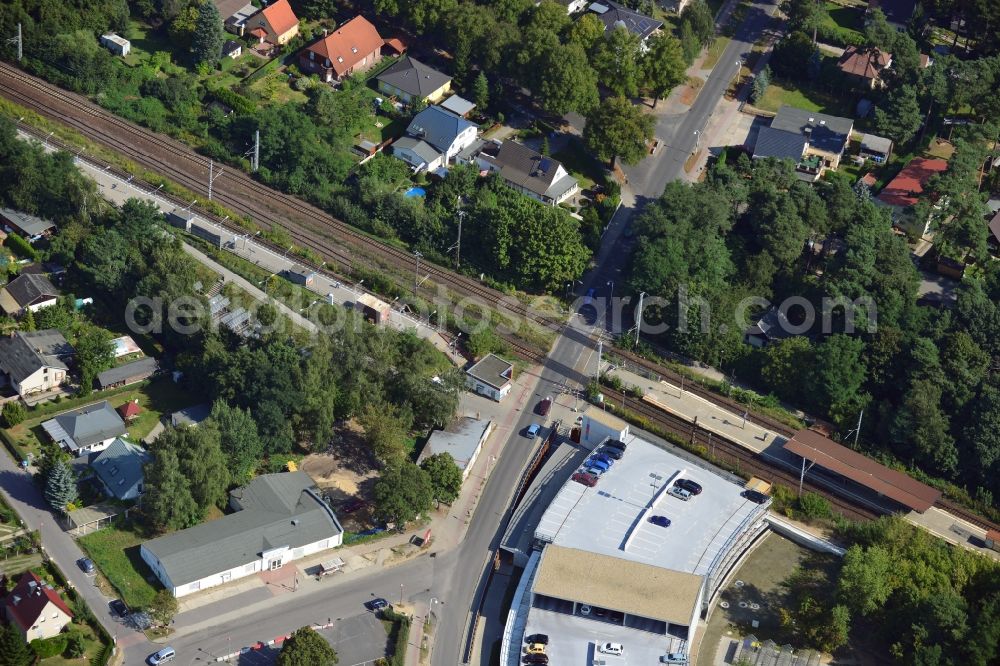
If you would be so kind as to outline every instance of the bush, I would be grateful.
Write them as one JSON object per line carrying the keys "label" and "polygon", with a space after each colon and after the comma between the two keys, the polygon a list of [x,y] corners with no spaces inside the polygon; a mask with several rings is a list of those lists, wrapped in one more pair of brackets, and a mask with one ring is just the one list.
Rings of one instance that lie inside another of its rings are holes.
{"label": "bush", "polygon": [[16,255],[22,258],[37,261],[39,257],[37,252],[27,240],[16,234],[10,233],[4,244]]}
{"label": "bush", "polygon": [[826,519],[832,517],[832,511],[829,502],[824,498],[816,493],[806,492],[802,496],[798,501],[798,505],[804,517],[810,520]]}
{"label": "bush", "polygon": [[67,635],[67,645],[65,653],[65,656],[69,658],[79,658],[84,655],[86,647],[83,636],[78,632],[73,632]]}
{"label": "bush", "polygon": [[27,417],[27,409],[20,401],[13,401],[5,404],[2,411],[3,419],[7,427],[13,427],[18,425],[24,421]]}
{"label": "bush", "polygon": [[241,115],[252,115],[256,110],[255,104],[247,98],[227,88],[212,89],[208,93],[209,97],[233,109],[236,114]]}
{"label": "bush", "polygon": [[66,634],[60,634],[46,639],[36,639],[30,642],[30,646],[37,656],[41,659],[51,658],[60,655],[66,650],[69,636]]}

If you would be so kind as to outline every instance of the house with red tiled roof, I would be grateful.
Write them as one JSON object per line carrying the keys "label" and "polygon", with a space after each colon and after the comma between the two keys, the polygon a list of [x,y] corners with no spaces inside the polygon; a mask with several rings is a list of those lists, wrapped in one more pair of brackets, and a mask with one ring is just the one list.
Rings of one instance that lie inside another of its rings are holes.
{"label": "house with red tiled roof", "polygon": [[304,72],[317,73],[324,82],[337,81],[356,72],[365,71],[380,61],[382,48],[384,41],[372,24],[363,17],[359,15],[304,49],[299,56],[299,65]]}
{"label": "house with red tiled roof", "polygon": [[912,160],[887,184],[876,198],[875,203],[892,208],[893,214],[893,224],[913,235],[921,237],[928,233],[933,215],[928,215],[926,219],[919,220],[915,218],[912,209],[918,202],[932,176],[945,172],[949,163],[943,159],[917,157]]}
{"label": "house with red tiled roof", "polygon": [[844,51],[838,63],[839,68],[849,80],[869,89],[882,88],[885,84],[882,77],[883,72],[891,66],[892,60],[892,55],[876,47],[861,47],[849,46]]}
{"label": "house with red tiled roof", "polygon": [[244,26],[244,30],[256,38],[259,44],[268,43],[274,45],[284,45],[296,36],[300,30],[298,20],[287,0],[277,0],[266,6],[247,20]]}
{"label": "house with red tiled roof", "polygon": [[73,613],[54,589],[44,582],[34,572],[28,571],[22,574],[15,587],[1,601],[4,617],[21,632],[25,640],[29,642],[36,639],[48,638],[58,634],[72,621]]}

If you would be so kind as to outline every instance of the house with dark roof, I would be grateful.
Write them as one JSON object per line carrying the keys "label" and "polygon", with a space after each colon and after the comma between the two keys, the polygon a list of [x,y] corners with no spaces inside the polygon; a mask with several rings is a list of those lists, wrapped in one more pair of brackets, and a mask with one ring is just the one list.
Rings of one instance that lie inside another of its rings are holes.
{"label": "house with dark roof", "polygon": [[548,205],[557,205],[580,191],[579,184],[566,170],[560,162],[548,156],[544,156],[522,144],[512,141],[506,141],[498,146],[494,143],[486,143],[477,160],[480,169],[497,174],[510,187],[528,196]]}
{"label": "house with dark roof", "polygon": [[66,412],[42,423],[42,427],[52,440],[72,454],[77,455],[105,450],[116,438],[126,434],[126,428],[123,420],[107,401],[97,403]]}
{"label": "house with dark roof", "polygon": [[211,411],[211,405],[207,403],[201,403],[180,410],[171,414],[170,420],[173,427],[196,426],[209,418]]}
{"label": "house with dark roof", "polygon": [[309,476],[302,471],[260,475],[245,486],[230,493],[230,507],[234,512],[214,521],[165,535],[141,544],[140,554],[164,586],[177,598],[261,572],[277,570],[290,563],[342,544],[343,529],[337,517]]}
{"label": "house with dark roof", "polygon": [[865,133],[861,137],[859,155],[880,164],[887,162],[892,152],[893,142],[887,138]]}
{"label": "house with dark roof", "polygon": [[0,369],[7,377],[15,391],[22,397],[54,390],[67,381],[68,373],[66,362],[75,352],[60,332],[53,329],[48,330],[28,332],[15,331],[11,336],[0,339]]}
{"label": "house with dark roof", "polygon": [[381,61],[381,51],[384,41],[374,26],[360,14],[330,33],[324,30],[324,36],[301,51],[299,55],[299,66],[305,72],[318,74],[324,82],[338,81],[356,72],[363,72]]}
{"label": "house with dark roof", "polygon": [[5,286],[0,291],[0,307],[8,316],[19,317],[27,311],[36,312],[40,309],[55,305],[60,295],[59,291],[45,275],[29,273],[20,275]]}
{"label": "house with dark roof", "polygon": [[795,336],[802,332],[789,321],[785,311],[776,307],[772,307],[764,312],[756,322],[744,331],[744,343],[761,349],[771,343]]}
{"label": "house with dark roof", "polygon": [[287,0],[278,0],[265,6],[246,20],[244,26],[244,31],[257,38],[259,44],[284,45],[298,35],[299,27],[298,20]]}
{"label": "house with dark roof", "polygon": [[883,73],[892,65],[892,55],[876,47],[863,47],[849,46],[844,51],[838,62],[838,67],[848,80],[870,90],[884,87]]}
{"label": "house with dark roof", "polygon": [[135,500],[143,491],[143,467],[150,459],[148,453],[142,448],[119,437],[114,440],[109,446],[92,458],[89,464],[109,495],[119,500]]}
{"label": "house with dark roof", "polygon": [[154,375],[159,369],[156,359],[149,357],[144,357],[109,369],[97,374],[96,383],[99,390],[103,390],[116,387],[125,386],[143,381]]}
{"label": "house with dark roof", "polygon": [[933,219],[933,213],[927,215],[926,219],[918,219],[913,209],[920,199],[928,183],[932,177],[945,171],[948,165],[947,160],[918,157],[910,161],[883,189],[874,200],[876,204],[892,208],[893,224],[913,236],[922,237],[928,233]]}
{"label": "house with dark roof", "polygon": [[589,10],[597,15],[604,25],[606,32],[622,27],[636,35],[644,44],[648,37],[660,30],[664,24],[660,21],[645,15],[610,0],[603,0],[599,2],[594,2],[589,6]]}
{"label": "house with dark roof", "polygon": [[[31,570],[23,572],[12,590],[0,600],[5,619],[18,630],[26,642],[52,637],[60,633],[73,619],[73,614],[66,603],[52,587],[43,581]],[[5,585],[0,585],[0,590],[5,589]]]}
{"label": "house with dark roof", "polygon": [[0,219],[6,232],[16,231],[28,238],[47,236],[56,228],[56,223],[32,215],[7,208],[0,208]]}
{"label": "house with dark roof", "polygon": [[513,364],[490,352],[466,370],[467,387],[471,390],[499,402],[508,395],[513,385]]}
{"label": "house with dark roof", "polygon": [[417,114],[412,120],[406,131],[407,135],[392,144],[392,154],[407,163],[416,171],[433,171],[448,164],[456,155],[476,141],[479,128],[475,124],[435,106],[431,106]]}
{"label": "house with dark roof", "polygon": [[[754,158],[792,159],[796,165],[796,171],[803,179],[816,180],[825,170],[838,168],[853,129],[853,120],[805,110],[786,105],[781,107],[768,128],[762,128],[758,135],[753,153]],[[802,149],[797,159],[795,156],[800,145]]]}
{"label": "house with dark roof", "polygon": [[396,97],[407,104],[419,99],[431,104],[438,103],[451,89],[451,77],[434,69],[412,57],[406,56],[397,61],[377,76],[378,88],[384,94]]}

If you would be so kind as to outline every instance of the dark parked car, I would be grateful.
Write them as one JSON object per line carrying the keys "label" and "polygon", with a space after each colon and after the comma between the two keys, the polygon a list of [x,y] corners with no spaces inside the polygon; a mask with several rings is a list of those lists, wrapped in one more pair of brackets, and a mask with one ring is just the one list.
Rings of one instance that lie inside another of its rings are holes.
{"label": "dark parked car", "polygon": [[624,614],[620,612],[616,611],[611,611],[609,617],[610,620],[618,623],[623,622],[624,618]]}
{"label": "dark parked car", "polygon": [[599,451],[600,454],[609,458],[613,460],[619,460],[623,457],[623,452],[619,449],[606,447],[602,447]]}
{"label": "dark parked car", "polygon": [[605,446],[617,448],[623,451],[627,450],[627,445],[625,442],[618,440],[611,440],[606,442]]}
{"label": "dark parked car", "polygon": [[539,402],[537,410],[539,415],[544,416],[548,414],[552,404],[552,400],[551,396],[548,396]]}
{"label": "dark parked car", "polygon": [[542,665],[546,665],[549,663],[548,656],[544,654],[530,654],[525,656],[523,662],[526,664]]}
{"label": "dark parked car", "polygon": [[670,527],[671,521],[667,517],[660,515],[655,515],[648,518],[649,522],[655,525],[663,527]]}
{"label": "dark parked car", "polygon": [[88,558],[83,558],[78,561],[78,565],[84,572],[88,574],[92,574],[96,573],[96,567],[92,560]]}
{"label": "dark parked car", "polygon": [[597,484],[598,480],[594,475],[582,472],[577,472],[571,477],[573,481],[575,481],[589,487],[593,487]]}
{"label": "dark parked car", "polygon": [[386,599],[382,598],[374,598],[374,599],[367,601],[364,605],[366,609],[373,612],[388,607],[389,605]]}
{"label": "dark parked car", "polygon": [[699,495],[703,490],[701,485],[689,479],[678,479],[673,483],[678,487],[685,489],[693,495]]}
{"label": "dark parked car", "polygon": [[765,504],[768,500],[768,496],[765,494],[758,491],[752,490],[746,490],[740,494],[748,500],[760,504]]}
{"label": "dark parked car", "polygon": [[109,611],[113,617],[125,618],[129,611],[127,606],[121,599],[116,599],[109,602]]}
{"label": "dark parked car", "polygon": [[530,635],[525,638],[525,642],[529,644],[537,644],[548,645],[549,639],[548,635],[539,633]]}

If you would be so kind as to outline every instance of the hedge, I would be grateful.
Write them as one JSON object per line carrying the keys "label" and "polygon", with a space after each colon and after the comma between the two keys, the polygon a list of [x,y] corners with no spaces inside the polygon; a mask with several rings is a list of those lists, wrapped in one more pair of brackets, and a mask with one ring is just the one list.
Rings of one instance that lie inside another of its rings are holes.
{"label": "hedge", "polygon": [[254,113],[256,109],[255,104],[247,98],[227,88],[208,90],[208,96],[221,103],[231,108],[236,113],[242,115],[250,115]]}
{"label": "hedge", "polygon": [[29,259],[37,261],[39,257],[38,253],[27,240],[16,234],[11,233],[7,237],[5,244],[13,253],[22,258]]}
{"label": "hedge", "polygon": [[381,618],[393,622],[396,627],[396,634],[393,651],[390,662],[390,666],[404,666],[411,622],[411,617],[396,612],[390,609],[386,609],[382,611]]}
{"label": "hedge", "polygon": [[46,639],[35,639],[30,642],[31,648],[40,659],[44,659],[60,655],[65,651],[68,643],[68,634],[60,634]]}

